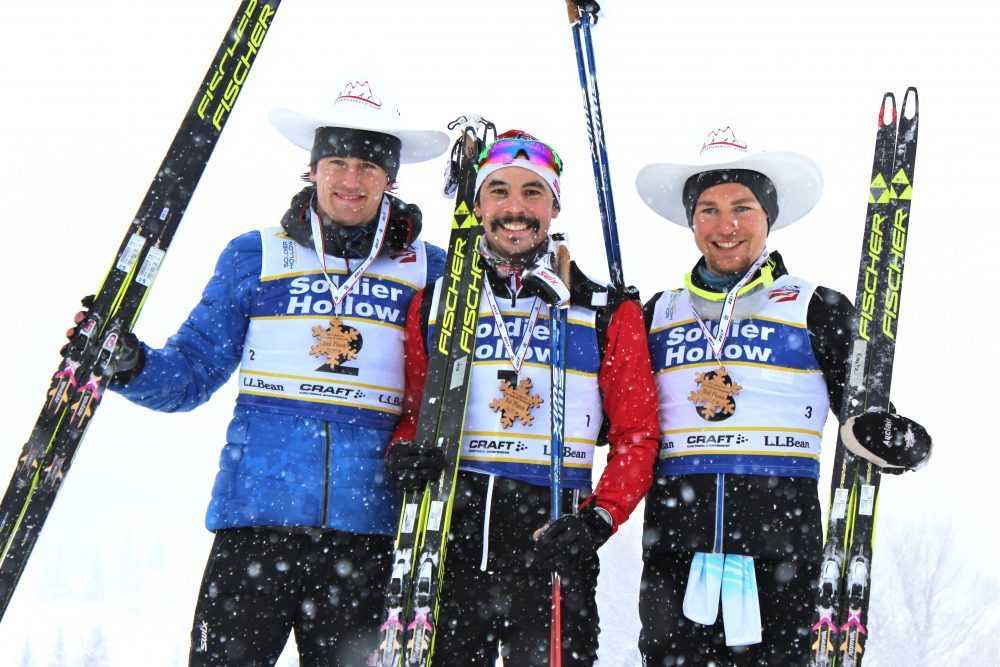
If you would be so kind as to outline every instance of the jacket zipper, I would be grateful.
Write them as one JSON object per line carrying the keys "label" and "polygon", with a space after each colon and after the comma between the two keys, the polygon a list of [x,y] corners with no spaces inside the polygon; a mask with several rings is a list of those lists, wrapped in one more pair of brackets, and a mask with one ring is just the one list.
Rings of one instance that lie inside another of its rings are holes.
{"label": "jacket zipper", "polygon": [[713,553],[723,553],[724,529],[724,485],[725,483],[724,474],[718,472],[717,477],[716,510],[715,517],[715,538],[713,544]]}
{"label": "jacket zipper", "polygon": [[330,482],[330,450],[331,448],[329,423],[324,421],[324,467],[323,490],[323,502],[321,518],[321,527],[326,528],[328,519],[329,486]]}

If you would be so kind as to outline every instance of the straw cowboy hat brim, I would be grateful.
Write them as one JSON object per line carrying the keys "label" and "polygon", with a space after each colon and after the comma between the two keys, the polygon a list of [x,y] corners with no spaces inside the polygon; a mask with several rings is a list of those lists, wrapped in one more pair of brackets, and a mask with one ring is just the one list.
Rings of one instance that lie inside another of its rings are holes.
{"label": "straw cowboy hat brim", "polygon": [[711,164],[689,164],[657,163],[647,165],[641,169],[636,178],[636,188],[643,201],[656,213],[666,219],[684,227],[689,227],[683,195],[684,185],[690,177],[703,172],[730,169],[742,169],[755,171],[765,175],[773,182],[777,195],[779,212],[771,227],[772,231],[789,225],[805,216],[818,202],[823,186],[823,177],[818,165],[808,158],[798,153],[777,151],[758,153],[741,157],[731,161]]}
{"label": "straw cowboy hat brim", "polygon": [[402,128],[399,109],[384,90],[368,80],[349,82],[336,97],[329,109],[323,115],[309,115],[283,108],[273,109],[269,115],[269,120],[282,135],[298,146],[308,151],[312,149],[316,131],[320,127],[334,127],[378,132],[394,136],[401,141],[400,163],[414,163],[433,159],[448,149],[449,136],[442,131]]}

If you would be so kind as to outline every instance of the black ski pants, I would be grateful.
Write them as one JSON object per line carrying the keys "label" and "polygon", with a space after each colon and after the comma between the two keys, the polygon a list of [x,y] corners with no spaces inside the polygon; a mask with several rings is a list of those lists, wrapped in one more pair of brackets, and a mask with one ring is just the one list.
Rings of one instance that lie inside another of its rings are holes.
{"label": "black ski pants", "polygon": [[377,642],[377,626],[390,559],[391,541],[389,537],[352,534],[334,531],[297,532],[264,528],[241,528],[218,531],[205,571],[192,628],[190,660],[191,666],[262,666],[275,664],[293,630],[302,667],[362,667]]}
{"label": "black ski pants", "polygon": [[[532,533],[547,522],[549,514],[549,489],[495,476],[492,491],[488,490],[490,476],[463,472],[459,474],[444,570],[437,634],[432,661],[433,667],[491,667],[498,651],[507,666],[528,667],[549,666],[551,605],[551,572],[525,563],[534,546]],[[590,667],[597,657],[598,618],[595,595],[599,567],[597,558],[562,576],[562,667]],[[564,512],[572,508],[573,492],[565,492]]]}
{"label": "black ski pants", "polygon": [[688,552],[666,552],[647,556],[641,581],[639,607],[642,626],[639,645],[644,667],[689,667],[712,664],[722,666],[771,666],[794,667],[808,664],[810,621],[814,603],[820,563],[794,559],[771,559],[755,558],[755,570],[760,601],[762,628],[762,643],[741,647],[726,646],[721,607],[716,624],[709,626],[696,623],[683,616],[682,607],[693,554]]}

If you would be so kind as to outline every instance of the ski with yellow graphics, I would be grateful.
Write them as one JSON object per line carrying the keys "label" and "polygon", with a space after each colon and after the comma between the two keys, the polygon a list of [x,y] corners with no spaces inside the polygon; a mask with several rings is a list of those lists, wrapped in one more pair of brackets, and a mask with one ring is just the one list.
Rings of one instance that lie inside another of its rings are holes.
{"label": "ski with yellow graphics", "polygon": [[[436,634],[438,599],[443,578],[445,552],[467,400],[484,270],[478,252],[483,227],[474,214],[475,163],[486,142],[486,136],[496,129],[487,121],[460,118],[451,128],[461,127],[462,134],[453,148],[450,186],[456,186],[456,204],[438,308],[431,331],[427,373],[415,441],[441,447],[447,463],[441,477],[421,491],[405,493],[381,623],[375,664],[379,667],[427,667],[431,660]],[[477,136],[477,125],[482,125],[483,137]],[[430,290],[422,298],[432,298]]]}
{"label": "ski with yellow graphics", "polygon": [[103,395],[114,364],[120,352],[120,339],[133,328],[171,241],[261,47],[281,0],[243,0],[134,218],[103,281],[74,336],[69,341],[28,440],[18,458],[8,489],[0,502],[0,615],[2,619],[41,529]]}
{"label": "ski with yellow graphics", "polygon": [[[852,323],[852,345],[840,414],[841,425],[849,418],[871,410],[888,410],[903,274],[917,142],[918,100],[916,88],[908,88],[898,115],[893,94],[885,93],[880,113],[856,298],[856,313]],[[879,467],[849,453],[838,436],[827,531],[816,604],[811,625],[811,664],[817,667],[833,666],[854,667],[861,665],[868,634],[868,609],[870,597],[874,523],[880,483]]]}

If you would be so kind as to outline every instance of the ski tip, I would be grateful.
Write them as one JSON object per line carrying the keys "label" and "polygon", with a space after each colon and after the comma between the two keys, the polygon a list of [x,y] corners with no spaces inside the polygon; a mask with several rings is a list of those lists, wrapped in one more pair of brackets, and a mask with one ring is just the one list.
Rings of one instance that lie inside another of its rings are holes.
{"label": "ski tip", "polygon": [[911,86],[907,88],[904,98],[901,114],[902,117],[910,120],[915,119],[918,113],[919,105],[917,90],[915,87]]}
{"label": "ski tip", "polygon": [[878,123],[879,127],[882,127],[894,124],[897,120],[896,113],[896,106],[894,94],[890,92],[886,92],[883,97],[882,103],[879,114]]}

